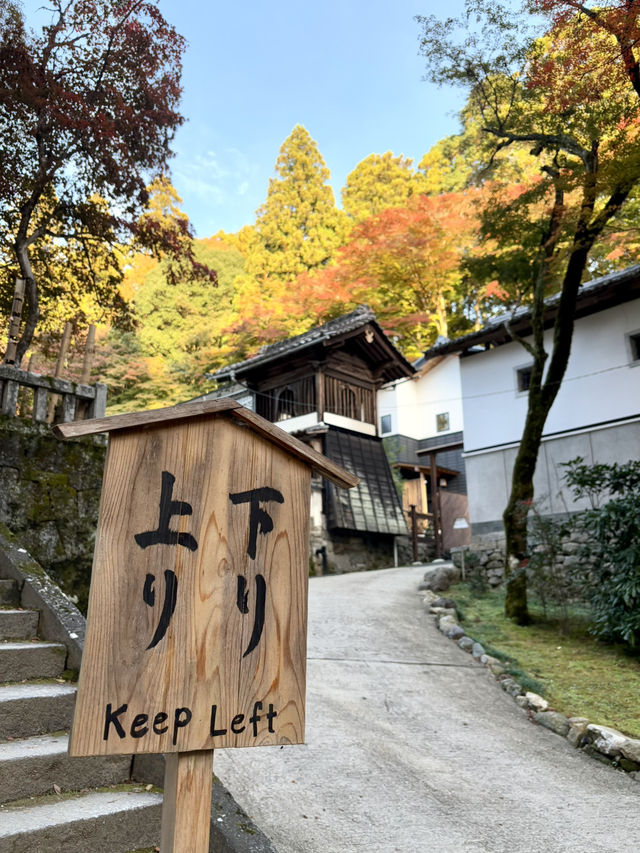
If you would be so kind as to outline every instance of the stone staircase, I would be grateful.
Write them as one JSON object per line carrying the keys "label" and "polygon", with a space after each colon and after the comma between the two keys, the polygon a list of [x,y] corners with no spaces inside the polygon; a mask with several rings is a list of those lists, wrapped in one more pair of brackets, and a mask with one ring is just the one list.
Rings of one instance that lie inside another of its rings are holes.
{"label": "stone staircase", "polygon": [[67,732],[71,723],[76,690],[66,672],[67,649],[65,644],[38,640],[39,612],[20,608],[19,589],[16,580],[0,580],[0,853],[125,853],[142,848],[153,849],[160,836],[161,795],[130,781],[131,759],[127,755],[104,758],[69,758],[67,754]]}

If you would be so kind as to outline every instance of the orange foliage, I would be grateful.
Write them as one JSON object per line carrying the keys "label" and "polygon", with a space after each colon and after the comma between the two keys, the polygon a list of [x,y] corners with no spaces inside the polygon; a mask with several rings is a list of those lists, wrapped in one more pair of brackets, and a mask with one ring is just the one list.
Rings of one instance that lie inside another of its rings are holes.
{"label": "orange foliage", "polygon": [[360,303],[369,303],[388,333],[398,337],[409,355],[417,355],[440,334],[448,334],[447,313],[461,279],[460,265],[463,258],[475,250],[477,243],[478,217],[477,204],[484,190],[471,190],[432,197],[420,196],[412,199],[406,207],[388,209],[361,222],[351,233],[349,242],[339,250],[336,261],[332,265],[300,275],[292,283],[263,282],[259,293],[255,288],[245,287],[238,305],[242,329],[255,335],[260,343],[304,331],[312,326],[351,310]]}

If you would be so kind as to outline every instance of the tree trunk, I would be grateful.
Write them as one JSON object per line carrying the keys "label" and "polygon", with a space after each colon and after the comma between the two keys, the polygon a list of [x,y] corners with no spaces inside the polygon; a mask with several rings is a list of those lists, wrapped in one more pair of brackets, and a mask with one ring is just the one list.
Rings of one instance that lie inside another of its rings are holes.
{"label": "tree trunk", "polygon": [[533,481],[543,429],[549,409],[543,406],[540,399],[541,395],[539,391],[534,396],[530,395],[527,417],[514,466],[509,501],[503,515],[503,519],[506,539],[506,555],[505,574],[506,582],[505,615],[521,625],[527,625],[530,620],[528,611],[526,566],[528,562],[527,527],[528,513],[533,500],[534,492]]}
{"label": "tree trunk", "polygon": [[[523,626],[530,622],[527,597],[527,581],[528,547],[527,537],[528,515],[534,496],[533,481],[544,425],[560,384],[555,386],[554,394],[546,394],[548,380],[543,384],[543,376],[547,355],[544,344],[545,291],[551,263],[562,223],[564,208],[564,192],[555,172],[554,179],[555,197],[547,228],[542,239],[539,267],[534,277],[531,316],[533,343],[521,341],[533,358],[528,396],[527,415],[513,471],[510,497],[503,515],[506,542],[505,547],[505,615]],[[571,326],[567,340],[565,367],[568,360],[573,326],[573,312],[582,270],[575,283],[572,307],[569,312]],[[569,289],[565,278],[561,302],[564,302]],[[556,322],[564,321],[564,313],[559,309]],[[554,338],[554,357],[557,344],[557,334]]]}
{"label": "tree trunk", "polygon": [[559,304],[554,322],[552,352],[546,377],[542,380],[547,354],[544,348],[544,288],[547,278],[547,267],[557,241],[562,214],[562,194],[558,187],[546,238],[543,242],[543,256],[534,288],[532,315],[533,344],[522,342],[533,357],[533,364],[526,421],[513,471],[511,493],[503,517],[506,540],[505,571],[506,589],[505,614],[520,624],[529,624],[526,569],[528,561],[527,516],[534,495],[533,478],[545,423],[564,377],[571,350],[577,295],[591,247],[608,222],[622,206],[635,182],[624,183],[615,188],[601,211],[592,219],[596,197],[597,147],[594,143],[592,163],[584,178],[581,213],[574,235],[573,245],[564,274]]}
{"label": "tree trunk", "polygon": [[20,367],[22,359],[31,344],[36,327],[40,317],[38,292],[28,252],[28,245],[26,240],[18,239],[15,245],[15,250],[21,273],[26,283],[26,296],[27,314],[23,332],[17,345],[15,366]]}

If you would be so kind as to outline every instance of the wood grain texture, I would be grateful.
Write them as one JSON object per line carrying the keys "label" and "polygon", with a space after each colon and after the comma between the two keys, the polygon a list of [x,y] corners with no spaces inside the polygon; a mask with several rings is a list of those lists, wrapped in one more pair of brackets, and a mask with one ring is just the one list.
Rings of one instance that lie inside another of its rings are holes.
{"label": "wood grain texture", "polygon": [[[225,417],[200,418],[112,434],[107,455],[90,594],[87,630],[70,751],[71,755],[191,751],[224,747],[300,743],[304,740],[310,467],[258,434]],[[191,504],[191,514],[173,514],[167,526],[171,531],[196,538],[197,551],[180,544],[154,544],[141,549],[134,535],[158,529],[163,470],[175,477],[170,500]],[[273,531],[257,534],[255,558],[249,557],[251,503],[233,503],[228,496],[265,487],[280,491],[284,502],[266,501],[259,505],[273,520]],[[167,588],[166,573],[173,573],[177,581],[176,605],[164,637],[152,648],[147,648],[157,629]],[[260,596],[260,575],[264,580],[264,627],[258,643],[249,653]],[[147,576],[153,576],[154,604],[144,602],[143,593]],[[241,583],[247,600],[238,600]]]}
{"label": "wood grain texture", "polygon": [[174,753],[166,755],[162,817],[160,853],[208,853],[210,830],[213,762],[213,751],[202,751],[182,753]]}

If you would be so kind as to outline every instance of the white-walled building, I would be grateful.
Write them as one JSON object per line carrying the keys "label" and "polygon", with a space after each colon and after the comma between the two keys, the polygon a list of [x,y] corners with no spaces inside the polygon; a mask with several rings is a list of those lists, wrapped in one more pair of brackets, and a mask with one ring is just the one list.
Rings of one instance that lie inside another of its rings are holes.
{"label": "white-walled building", "polygon": [[463,416],[459,358],[457,353],[427,360],[423,358],[414,364],[416,374],[385,386],[378,393],[379,428],[390,461],[403,481],[403,508],[407,514],[412,504],[417,512],[437,517],[428,519],[430,531],[435,527],[442,535],[436,550],[448,551],[451,547],[468,543],[468,530],[453,529],[454,519],[467,516],[466,484],[464,463],[462,458],[463,436]]}
{"label": "white-walled building", "polygon": [[417,440],[447,435],[463,431],[463,416],[459,360],[457,353],[428,361],[423,358],[414,364],[416,375],[399,381],[385,387],[378,392],[379,427],[381,435],[401,435]]}
{"label": "white-walled building", "polygon": [[[640,458],[640,265],[584,284],[578,295],[572,349],[566,373],[546,423],[534,481],[536,502],[543,513],[556,514],[578,509],[562,480],[562,463],[581,455],[587,463],[608,463]],[[525,340],[531,331],[529,311],[520,310],[515,317],[496,318],[483,329],[459,339],[436,344],[426,355],[427,361],[447,355],[459,354],[464,420],[464,455],[468,489],[470,518],[474,537],[502,533],[502,515],[509,496],[512,470],[526,415],[528,375],[532,359],[523,346],[510,338],[504,320]],[[545,341],[550,351],[553,319],[558,300],[555,296],[548,301]]]}

